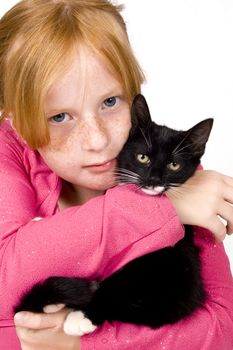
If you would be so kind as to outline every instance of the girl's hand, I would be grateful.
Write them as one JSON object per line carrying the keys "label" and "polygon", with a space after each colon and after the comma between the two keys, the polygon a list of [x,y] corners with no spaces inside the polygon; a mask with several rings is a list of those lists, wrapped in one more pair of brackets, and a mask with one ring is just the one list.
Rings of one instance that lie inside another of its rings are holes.
{"label": "girl's hand", "polygon": [[79,337],[66,335],[63,330],[63,325],[67,315],[71,311],[67,309],[63,309],[57,312],[51,313],[42,313],[38,314],[29,312],[21,312],[15,315],[15,319],[16,331],[20,341],[22,350],[52,350],[50,349],[59,350],[80,350],[80,341]]}
{"label": "girl's hand", "polygon": [[218,241],[222,241],[225,237],[226,234],[231,234],[233,231],[233,178],[214,171],[198,171],[181,186],[176,188],[172,188],[167,191],[168,196],[172,202],[182,223],[187,224],[200,226],[212,231]]}

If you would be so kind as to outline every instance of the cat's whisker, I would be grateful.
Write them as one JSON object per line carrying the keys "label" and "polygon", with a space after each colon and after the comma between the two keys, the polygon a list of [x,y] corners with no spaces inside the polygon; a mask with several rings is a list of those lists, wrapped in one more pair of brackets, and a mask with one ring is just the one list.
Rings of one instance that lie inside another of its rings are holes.
{"label": "cat's whisker", "polygon": [[175,187],[179,187],[182,185],[179,183],[169,183],[169,189]]}
{"label": "cat's whisker", "polygon": [[116,172],[129,174],[137,176],[141,176],[140,175],[130,170],[123,168],[118,168],[117,167]]}
{"label": "cat's whisker", "polygon": [[187,156],[191,156],[192,158],[193,154],[194,153],[187,151],[185,151],[181,150],[183,151],[179,151],[171,154],[174,156],[181,156],[179,157]]}
{"label": "cat's whisker", "polygon": [[140,176],[137,176],[125,173],[116,173],[118,174],[114,174],[118,177],[123,177],[134,178],[139,180],[140,178]]}
{"label": "cat's whisker", "polygon": [[184,152],[184,150],[187,148],[191,148],[192,144],[189,144],[181,148],[176,150],[175,153],[173,150],[172,154],[175,155],[180,155],[191,154],[191,155],[194,153],[190,152],[186,152],[188,151]]}
{"label": "cat's whisker", "polygon": [[[189,186],[184,183],[183,185],[182,183],[182,191],[192,192],[192,188],[189,187],[191,186]],[[180,185],[179,187],[181,187]]]}
{"label": "cat's whisker", "polygon": [[142,185],[138,184],[136,191],[137,193],[141,193],[141,191],[142,191],[144,187]]}
{"label": "cat's whisker", "polygon": [[150,136],[149,134],[149,138],[147,138],[143,130],[144,129],[139,128],[143,136],[148,147],[149,152],[152,148],[152,143],[150,137]]}
{"label": "cat's whisker", "polygon": [[[176,153],[176,152],[186,139],[189,135],[189,133],[186,133],[184,137],[178,144],[174,149],[172,152],[173,154]],[[183,146],[186,147],[188,146]]]}
{"label": "cat's whisker", "polygon": [[141,179],[140,175],[132,171],[122,168],[118,168],[115,172],[115,174],[119,183],[130,183],[139,184]]}
{"label": "cat's whisker", "polygon": [[115,172],[115,176],[117,177],[118,182],[124,182],[139,183],[141,178],[140,175],[134,172],[127,170],[123,168],[121,169],[117,169],[119,170]]}
{"label": "cat's whisker", "polygon": [[170,190],[169,191],[170,195],[174,197],[174,198],[178,198],[182,195],[180,191],[179,192],[179,187],[172,187],[168,189]]}
{"label": "cat's whisker", "polygon": [[131,171],[124,171],[120,170],[122,171],[115,171],[114,174],[117,175],[127,175],[135,177],[140,178],[140,174],[139,176],[138,174]]}
{"label": "cat's whisker", "polygon": [[131,176],[118,176],[118,182],[137,183],[139,182],[139,179]]}
{"label": "cat's whisker", "polygon": [[[188,144],[180,148],[175,148],[177,149],[173,150],[172,154],[177,155],[183,154],[187,153],[182,151],[184,150],[191,147],[192,145],[193,144]],[[186,152],[191,154],[193,153],[191,152]]]}
{"label": "cat's whisker", "polygon": [[139,177],[133,176],[134,175],[124,174],[118,174],[117,176],[119,179],[119,177],[123,178],[127,178],[132,179],[139,180]]}
{"label": "cat's whisker", "polygon": [[150,144],[149,150],[152,150],[152,142],[150,133],[148,133],[149,144]]}
{"label": "cat's whisker", "polygon": [[121,184],[134,184],[138,186],[138,181],[134,181],[129,179],[119,179],[118,183]]}
{"label": "cat's whisker", "polygon": [[[185,183],[184,184],[180,185],[182,184],[173,184],[175,185],[170,184],[169,191],[169,193],[173,196],[177,198],[183,195],[184,191],[190,192],[191,191],[189,186],[186,186]],[[182,191],[180,190],[181,188],[182,185]]]}

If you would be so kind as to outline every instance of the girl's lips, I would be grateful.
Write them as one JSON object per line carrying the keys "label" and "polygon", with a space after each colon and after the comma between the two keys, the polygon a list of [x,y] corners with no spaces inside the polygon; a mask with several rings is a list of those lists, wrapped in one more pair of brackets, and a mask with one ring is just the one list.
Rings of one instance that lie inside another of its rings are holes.
{"label": "girl's lips", "polygon": [[116,159],[113,159],[111,160],[101,164],[93,164],[95,165],[86,166],[85,168],[94,173],[100,173],[109,171],[114,169],[116,165]]}

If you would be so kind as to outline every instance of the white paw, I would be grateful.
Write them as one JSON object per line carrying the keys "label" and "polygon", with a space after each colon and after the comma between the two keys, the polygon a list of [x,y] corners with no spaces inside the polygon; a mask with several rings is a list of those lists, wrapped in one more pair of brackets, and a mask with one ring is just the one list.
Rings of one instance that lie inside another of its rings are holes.
{"label": "white paw", "polygon": [[36,217],[31,220],[33,221],[39,221],[44,219],[41,217]]}
{"label": "white paw", "polygon": [[85,316],[82,311],[71,311],[73,312],[69,313],[64,323],[64,332],[69,335],[80,336],[93,332],[97,327],[98,326],[93,325],[91,321],[87,318]]}

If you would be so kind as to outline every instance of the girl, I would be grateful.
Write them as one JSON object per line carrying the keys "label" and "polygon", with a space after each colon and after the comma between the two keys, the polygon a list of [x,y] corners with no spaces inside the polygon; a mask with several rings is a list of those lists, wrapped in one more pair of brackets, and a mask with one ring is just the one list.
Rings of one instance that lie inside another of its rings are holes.
{"label": "girl", "polygon": [[[200,171],[179,190],[179,196],[157,197],[143,196],[131,186],[116,186],[114,174],[116,159],[128,136],[131,125],[130,116],[130,105],[133,97],[140,92],[143,75],[129,45],[125,25],[120,13],[120,8],[105,0],[22,0],[0,20],[0,105],[2,120],[0,131],[0,232],[1,245],[0,296],[0,348],[4,350],[68,349],[145,349],[183,349],[192,344],[192,349],[233,350],[233,284],[228,261],[221,243],[216,243],[207,229],[211,230],[219,242],[233,230],[233,179],[211,171]],[[52,275],[89,277],[103,279],[131,260],[147,252],[172,245],[183,237],[183,224],[198,225],[206,229],[196,228],[196,241],[202,251],[203,276],[208,292],[206,306],[191,317],[172,326],[166,326],[156,330],[118,323],[105,324],[92,334],[81,338],[64,335],[62,325],[69,310],[56,308],[47,314],[18,313],[15,317],[16,331],[13,323],[14,307],[25,292],[37,282]],[[226,228],[222,223],[219,216],[227,221]]]}

